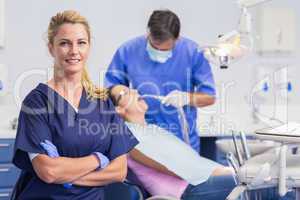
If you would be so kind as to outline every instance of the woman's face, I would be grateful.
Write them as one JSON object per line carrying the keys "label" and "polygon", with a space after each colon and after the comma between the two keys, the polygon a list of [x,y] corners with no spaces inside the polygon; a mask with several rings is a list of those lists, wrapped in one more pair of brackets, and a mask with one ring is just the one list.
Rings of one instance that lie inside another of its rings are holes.
{"label": "woman's face", "polygon": [[128,89],[128,90],[124,96],[122,96],[119,102],[119,106],[123,108],[126,108],[127,112],[127,114],[136,113],[138,113],[144,115],[148,109],[148,105],[146,103],[140,96],[137,91],[132,89]]}
{"label": "woman's face", "polygon": [[67,23],[60,26],[53,40],[53,44],[49,44],[49,50],[54,59],[54,67],[63,72],[69,74],[73,74],[82,71],[86,63],[89,53],[90,47],[88,34],[83,24],[75,24]]}

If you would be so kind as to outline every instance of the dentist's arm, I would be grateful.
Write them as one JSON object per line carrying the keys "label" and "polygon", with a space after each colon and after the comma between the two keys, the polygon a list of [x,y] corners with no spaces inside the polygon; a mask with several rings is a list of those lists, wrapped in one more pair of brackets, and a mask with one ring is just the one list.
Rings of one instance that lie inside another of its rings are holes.
{"label": "dentist's arm", "polygon": [[203,107],[211,105],[215,103],[215,97],[204,93],[196,92],[194,93],[189,93],[190,101],[190,105],[197,107]]}
{"label": "dentist's arm", "polygon": [[110,162],[109,166],[108,164],[104,169],[98,171],[94,171],[89,173],[82,177],[72,182],[74,184],[72,185],[89,186],[100,186],[115,182],[122,182],[125,180],[127,173],[127,160],[126,155],[121,155]]}
{"label": "dentist's arm", "polygon": [[180,108],[187,105],[191,105],[197,107],[202,107],[206,106],[211,105],[215,102],[215,97],[207,94],[198,92],[192,93],[190,93],[182,91],[177,90],[172,90],[168,95],[167,94],[161,102],[167,106],[171,105],[177,108]]}

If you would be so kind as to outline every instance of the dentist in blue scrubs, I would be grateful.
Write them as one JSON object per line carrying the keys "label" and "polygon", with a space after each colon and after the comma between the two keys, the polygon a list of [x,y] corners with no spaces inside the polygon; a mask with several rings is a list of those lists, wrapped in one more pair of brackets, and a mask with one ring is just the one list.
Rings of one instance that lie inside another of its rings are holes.
{"label": "dentist in blue scrubs", "polygon": [[211,67],[201,51],[199,51],[197,43],[187,38],[180,36],[180,21],[176,14],[169,10],[155,10],[150,17],[148,24],[148,33],[130,40],[121,45],[114,55],[105,76],[105,86],[111,88],[114,94],[123,94],[127,87],[137,89],[141,95],[153,95],[164,96],[163,103],[153,98],[145,98],[149,108],[146,114],[146,119],[148,123],[153,123],[168,130],[181,139],[184,139],[183,133],[183,129],[178,109],[183,107],[188,124],[189,144],[199,153],[200,145],[196,122],[197,114],[197,107],[201,107],[210,105],[214,103],[216,94],[214,81]]}
{"label": "dentist in blue scrubs", "polygon": [[52,17],[48,28],[48,45],[49,51],[54,60],[54,77],[46,83],[41,83],[26,96],[22,104],[16,138],[13,163],[22,170],[16,189],[15,199],[29,200],[38,199],[52,199],[59,200],[64,199],[83,200],[103,200],[103,186],[109,183],[123,181],[127,172],[127,164],[126,155],[138,142],[124,124],[123,120],[116,114],[114,107],[108,96],[106,89],[97,88],[91,81],[88,76],[86,65],[90,49],[90,30],[88,22],[77,11],[63,11]]}

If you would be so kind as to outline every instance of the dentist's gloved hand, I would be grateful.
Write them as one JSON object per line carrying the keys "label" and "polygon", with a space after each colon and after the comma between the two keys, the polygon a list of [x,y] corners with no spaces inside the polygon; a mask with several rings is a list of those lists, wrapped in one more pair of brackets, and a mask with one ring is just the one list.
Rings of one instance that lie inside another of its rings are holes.
{"label": "dentist's gloved hand", "polygon": [[189,93],[177,90],[172,90],[168,95],[163,98],[162,103],[163,104],[165,104],[167,106],[171,105],[177,108],[180,108],[184,106],[189,104],[190,102],[190,97]]}
{"label": "dentist's gloved hand", "polygon": [[[46,141],[40,143],[40,144],[47,153],[48,156],[52,158],[55,158],[60,156],[56,147],[53,143],[48,140],[44,140]],[[72,183],[65,183],[63,184],[64,188],[68,189],[72,187]]]}

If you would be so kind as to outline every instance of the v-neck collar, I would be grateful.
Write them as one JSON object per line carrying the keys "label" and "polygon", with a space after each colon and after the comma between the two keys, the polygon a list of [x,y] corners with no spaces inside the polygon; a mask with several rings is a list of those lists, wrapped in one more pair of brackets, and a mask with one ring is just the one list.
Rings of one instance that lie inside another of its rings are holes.
{"label": "v-neck collar", "polygon": [[75,113],[79,113],[80,109],[81,108],[83,103],[83,99],[86,97],[86,93],[84,88],[83,87],[79,103],[78,108],[74,107],[66,98],[61,95],[56,91],[48,85],[44,83],[39,83],[39,86],[38,84],[37,89],[41,89],[39,90],[41,91],[47,95],[48,95],[47,93],[49,90],[54,93],[56,97],[63,99],[63,100],[67,105],[73,109]]}

